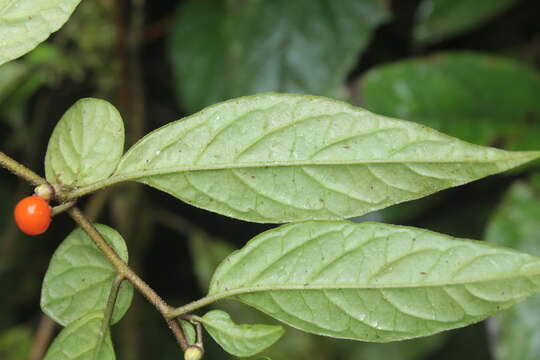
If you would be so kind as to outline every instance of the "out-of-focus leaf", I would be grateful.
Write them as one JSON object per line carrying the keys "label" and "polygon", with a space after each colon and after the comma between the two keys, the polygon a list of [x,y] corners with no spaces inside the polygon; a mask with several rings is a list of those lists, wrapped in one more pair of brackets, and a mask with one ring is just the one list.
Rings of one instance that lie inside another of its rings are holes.
{"label": "out-of-focus leaf", "polygon": [[194,271],[200,286],[205,292],[208,288],[212,276],[219,263],[236,249],[229,243],[221,239],[214,238],[200,232],[194,232],[189,239],[189,245],[194,265]]}
{"label": "out-of-focus leaf", "polygon": [[346,351],[345,359],[356,360],[392,360],[396,359],[403,360],[423,360],[429,358],[428,355],[440,347],[445,340],[446,337],[443,333],[431,336],[415,339],[380,344],[378,343],[368,343],[348,342],[344,344],[338,343],[336,348]]}
{"label": "out-of-focus leaf", "polygon": [[419,5],[416,16],[416,23],[413,32],[414,40],[419,43],[430,43],[439,41],[459,34],[477,26],[498,15],[515,4],[518,0],[423,0]]}
{"label": "out-of-focus leaf", "polygon": [[45,159],[45,167],[47,180],[52,183],[79,186],[88,184],[105,179],[114,171],[123,152],[124,142],[124,127],[122,119],[115,107],[106,101],[98,99],[86,98],[78,101],[67,110],[56,126],[50,138]]}
{"label": "out-of-focus leaf", "polygon": [[81,318],[73,322],[63,329],[51,345],[46,354],[44,360],[115,360],[115,354],[110,335],[110,331],[102,332],[101,330],[103,319],[103,312],[98,311],[87,314]]}
{"label": "out-of-focus leaf", "polygon": [[0,65],[6,62],[16,58],[30,51],[43,41],[53,32],[57,30],[65,23],[81,0],[0,0]]}
{"label": "out-of-focus leaf", "polygon": [[231,297],[254,307],[277,319],[307,332],[334,337],[376,342],[386,342],[424,336],[477,322],[522,300],[540,290],[540,258],[482,242],[460,239],[420,229],[375,223],[356,224],[345,221],[309,221],[286,225],[268,231],[254,238],[242,249],[230,256],[219,266],[212,280],[209,295],[216,299]]}
{"label": "out-of-focus leaf", "polygon": [[219,101],[234,97],[266,91],[315,94],[333,97],[342,85],[348,73],[355,64],[359,54],[368,44],[374,29],[389,17],[387,1],[361,0],[275,0],[269,1],[217,0],[190,0],[180,6],[169,44],[169,51],[180,101],[189,111],[194,112]]}
{"label": "out-of-focus leaf", "polygon": [[62,62],[65,55],[59,47],[52,44],[47,43],[43,43],[37,47],[30,53],[27,56],[23,58],[26,63],[31,66],[44,66],[42,65],[54,66],[55,63]]}
{"label": "out-of-focus leaf", "polygon": [[485,327],[481,324],[477,324],[451,332],[446,345],[439,351],[435,352],[432,357],[427,359],[448,360],[464,359],[487,360],[493,360],[488,351],[489,344],[485,332]]}
{"label": "out-of-focus leaf", "polygon": [[20,62],[14,62],[0,66],[0,105],[4,99],[12,93],[14,89],[26,75],[29,69],[26,65]]}
{"label": "out-of-focus leaf", "polygon": [[438,191],[470,182],[520,165],[538,157],[540,152],[510,152],[469,144],[415,123],[383,117],[339,101],[313,96],[266,93],[231,100],[212,106],[183,120],[172,122],[145,136],[125,154],[108,184],[129,180],[139,181],[166,192],[192,205],[235,218],[256,222],[278,223],[308,219],[339,219],[357,216],[402,202],[423,197]]}
{"label": "out-of-focus leaf", "polygon": [[540,74],[533,69],[512,60],[483,54],[464,52],[449,52],[422,58],[417,58],[379,67],[368,72],[362,79],[362,103],[367,109],[387,116],[396,117],[421,123],[458,138],[483,145],[502,147],[512,150],[540,148],[540,102],[537,97],[540,92]]}
{"label": "out-of-focus leaf", "polygon": [[378,222],[382,222],[396,224],[404,224],[427,213],[429,211],[434,207],[440,204],[447,199],[448,195],[446,192],[440,192],[427,197],[394,205],[384,209],[375,211],[359,217],[352,218],[351,220],[355,222],[373,221]]}
{"label": "out-of-focus leaf", "polygon": [[226,312],[219,310],[212,310],[204,315],[202,319],[205,328],[219,345],[229,353],[241,357],[245,357],[252,356],[259,353],[276,342],[284,334],[284,330],[281,326],[269,325],[249,325],[245,324],[239,325],[235,324]]}
{"label": "out-of-focus leaf", "polygon": [[[43,283],[41,298],[41,307],[44,312],[57,322],[63,325],[67,325],[86,314],[93,311],[105,309],[111,288],[117,272],[114,267],[94,244],[82,229],[78,228],[68,235],[53,255]],[[133,287],[128,281],[124,281],[120,287],[111,323],[117,323],[129,308],[133,294]],[[96,224],[96,228],[123,260],[127,263],[128,257],[128,252],[124,241],[120,234],[108,226]]]}
{"label": "out-of-focus leaf", "polygon": [[5,360],[23,360],[28,358],[30,348],[33,340],[31,332],[29,328],[22,326],[18,326],[1,332],[0,333],[0,359]]}
{"label": "out-of-focus leaf", "polygon": [[540,172],[536,172],[532,174],[531,175],[529,178],[530,183],[536,187],[536,188],[540,189]]}
{"label": "out-of-focus leaf", "polygon": [[[500,206],[494,215],[486,231],[486,240],[499,245],[511,247],[515,249],[533,254],[540,255],[540,187],[534,187],[525,183],[516,183],[511,187]],[[490,324],[494,334],[494,355],[497,360],[535,360],[540,358],[540,312],[540,296],[536,295],[493,318]]]}

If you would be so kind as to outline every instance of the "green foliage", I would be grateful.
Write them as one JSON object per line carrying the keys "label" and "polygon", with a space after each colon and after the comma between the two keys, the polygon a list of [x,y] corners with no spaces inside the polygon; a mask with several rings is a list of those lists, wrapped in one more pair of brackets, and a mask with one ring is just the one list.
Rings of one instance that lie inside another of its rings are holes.
{"label": "green foliage", "polygon": [[2,34],[2,38],[0,42],[0,65],[25,54],[30,51],[47,38],[53,32],[57,30],[65,23],[81,0],[0,0],[0,34]]}
{"label": "green foliage", "polygon": [[374,223],[355,224],[343,221],[312,221],[286,225],[266,232],[253,239],[241,250],[228,257],[216,271],[209,292],[214,298],[233,297],[301,330],[327,336],[378,342],[385,342],[423,336],[477,322],[524,299],[539,290],[540,258],[483,243],[460,239],[419,229]]}
{"label": "green foliage", "polygon": [[[491,207],[486,199],[470,207],[445,195],[409,204],[403,203],[519,166],[540,156],[540,151],[511,152],[483,146],[520,150],[540,149],[540,77],[537,71],[512,60],[469,52],[449,52],[375,68],[362,77],[361,96],[365,106],[379,115],[327,98],[346,98],[348,77],[363,72],[366,64],[358,62],[377,28],[391,17],[387,0],[300,0],[296,1],[190,0],[182,2],[167,43],[178,100],[189,113],[226,99],[235,98],[207,108],[187,118],[163,126],[140,140],[123,157],[124,127],[120,113],[107,101],[89,98],[78,101],[63,116],[51,136],[45,159],[47,181],[63,185],[59,199],[72,199],[123,181],[142,182],[195,206],[238,219],[266,223],[297,222],[266,231],[229,256],[235,246],[198,231],[188,231],[194,273],[202,288],[210,287],[208,296],[176,311],[222,300],[240,300],[220,303],[223,309],[190,318],[202,324],[219,345],[234,356],[247,357],[265,351],[260,359],[421,359],[452,337],[444,335],[387,344],[376,343],[420,337],[471,324],[498,313],[489,323],[496,359],[536,359],[540,356],[538,295],[505,312],[499,313],[539,291],[540,258],[517,251],[413,228],[373,223],[351,223],[341,219],[365,215],[388,221],[403,221],[429,214],[428,224],[451,223],[452,233],[473,223],[481,229],[476,215]],[[10,150],[36,139],[45,122],[26,123],[25,106],[52,77],[85,80],[90,68],[97,94],[110,94],[119,87],[115,74],[120,70],[130,82],[120,90],[145,106],[139,81],[140,59],[130,59],[164,29],[162,20],[146,28],[143,13],[153,5],[134,2],[128,19],[112,2],[86,2],[64,33],[57,34],[52,45],[39,47],[25,58],[0,67],[0,115],[10,132],[4,144]],[[110,360],[115,358],[109,326],[122,318],[132,302],[133,286],[125,280],[114,302],[118,272],[80,228],[65,239],[53,256],[43,283],[41,303],[43,311],[65,327],[49,349],[45,360]],[[64,23],[81,0],[0,0],[0,64],[21,56],[46,38]],[[476,27],[513,6],[515,0],[473,1],[423,0],[418,8],[412,37],[416,47],[430,45]],[[514,184],[488,227],[486,238],[493,243],[540,255],[537,235],[540,231],[540,186],[539,175],[529,184]],[[12,328],[0,334],[0,358],[26,357],[30,336],[28,328],[11,324],[16,315],[1,320]],[[125,242],[116,231],[104,225],[95,226],[125,262],[129,259]],[[294,327],[276,348],[267,349],[285,333],[280,325],[236,325],[230,316],[241,323],[283,322]],[[462,204],[460,216],[450,219],[438,216],[447,201]],[[194,324],[177,318],[189,344],[198,342]],[[2,258],[13,257],[13,233],[6,229],[7,245],[1,244]],[[332,345],[310,334],[365,341]],[[390,51],[365,58],[367,65],[400,56]],[[455,358],[464,351],[454,346],[440,358]],[[322,95],[327,97],[267,93],[242,97],[263,91]],[[142,115],[130,110],[133,122],[145,128]],[[0,263],[3,279],[18,271]],[[168,346],[153,344],[163,358],[169,356]],[[135,240],[145,240],[153,230],[145,230]],[[134,202],[143,209],[146,203],[136,194]],[[0,186],[0,198],[11,202],[8,195]],[[151,229],[153,216],[144,221]],[[399,207],[373,213],[401,203]],[[457,218],[466,226],[454,225]]]}
{"label": "green foliage", "polygon": [[237,249],[229,243],[221,239],[210,237],[207,235],[200,232],[194,232],[189,238],[189,244],[191,256],[193,260],[193,269],[201,289],[206,290],[210,283],[213,273],[221,261],[232,252]]}
{"label": "green foliage", "polygon": [[385,343],[374,343],[344,342],[339,342],[338,347],[347,355],[346,359],[355,360],[391,360],[395,359],[404,360],[416,360],[428,358],[428,355],[441,346],[447,338],[446,333],[439,334],[415,339]]}
{"label": "green foliage", "polygon": [[188,344],[192,345],[196,343],[196,331],[194,325],[190,323],[191,322],[185,320],[179,319],[179,321],[180,325]]}
{"label": "green foliage", "polygon": [[383,117],[341,102],[319,97],[277,94],[261,94],[228,101],[208,108],[184,120],[173,122],[145,136],[124,155],[113,178],[137,180],[168,193],[193,205],[228,216],[249,221],[274,223],[311,219],[333,219],[357,216],[401,202],[422,197],[446,188],[460,185],[520,165],[539,156],[536,152],[509,152],[472,145],[417,124]]}
{"label": "green foliage", "polygon": [[17,62],[12,62],[0,67],[0,103],[11,94],[14,89],[24,77],[27,73],[27,68],[24,64]]}
{"label": "green foliage", "polygon": [[[206,291],[209,286],[212,275],[220,263],[232,252],[236,249],[233,245],[222,239],[216,238],[197,232],[189,238],[189,242],[192,258],[194,271],[200,287]],[[273,346],[264,351],[264,355],[266,355],[273,359],[280,359],[289,358],[297,360],[326,360],[330,355],[319,337],[294,329],[289,328],[283,337],[279,340],[279,346]],[[236,301],[229,301],[225,300],[218,303],[214,307],[224,310],[228,313],[235,319],[241,322],[272,323],[278,322],[269,316]],[[360,343],[355,343],[357,348]]]}
{"label": "green foliage", "polygon": [[264,325],[236,325],[225,311],[213,310],[204,315],[201,320],[205,328],[214,339],[229,353],[241,357],[246,357],[254,355],[262,351],[277,341],[284,333],[282,326]]}
{"label": "green foliage", "polygon": [[52,183],[76,186],[86,185],[106,178],[114,171],[123,152],[124,142],[124,128],[122,118],[116,109],[109,103],[103,100],[87,98],[77,101],[63,116],[55,128],[50,138],[45,159],[46,179]]}
{"label": "green foliage", "polygon": [[540,103],[537,98],[540,91],[540,74],[535,70],[516,61],[496,56],[467,52],[448,52],[421,58],[417,58],[379,67],[369,71],[362,79],[362,103],[367,109],[386,116],[396,117],[418,122],[464,140],[484,145],[496,145],[513,150],[540,148]]}
{"label": "green foliage", "polygon": [[0,332],[0,358],[4,360],[18,360],[27,359],[32,342],[32,335],[29,328],[23,326],[19,326]]}
{"label": "green foliage", "polygon": [[415,27],[413,31],[414,40],[419,43],[430,43],[439,41],[459,34],[465,31],[478,26],[493,17],[501,13],[514,4],[519,0],[423,0],[417,10]]}
{"label": "green foliage", "polygon": [[169,43],[169,51],[180,101],[192,113],[214,103],[231,98],[266,91],[315,94],[335,97],[339,92],[347,75],[355,63],[359,55],[370,41],[373,30],[389,17],[387,1],[359,0],[295,0],[252,1],[234,0],[190,0],[181,5]]}
{"label": "green foliage", "polygon": [[102,332],[103,313],[98,311],[87,314],[81,318],[71,323],[61,331],[49,348],[44,360],[115,360],[115,355],[109,331]]}
{"label": "green foliage", "polygon": [[[41,298],[41,307],[44,312],[57,322],[65,326],[87,314],[99,310],[105,310],[113,281],[117,273],[114,267],[94,244],[82,229],[77,228],[63,241],[54,254],[44,279]],[[127,262],[128,256],[126,245],[120,234],[113,229],[101,224],[96,224],[97,229],[122,259]],[[121,286],[112,319],[112,323],[119,321],[130,306],[133,293],[133,286],[125,280]]]}
{"label": "green foliage", "polygon": [[[516,183],[510,188],[501,205],[492,218],[486,230],[486,240],[499,245],[510,247],[533,254],[540,255],[540,188],[523,183]],[[490,324],[496,340],[494,355],[497,360],[532,360],[540,358],[540,315],[537,311],[540,307],[540,296],[537,294],[503,313],[496,315]]]}

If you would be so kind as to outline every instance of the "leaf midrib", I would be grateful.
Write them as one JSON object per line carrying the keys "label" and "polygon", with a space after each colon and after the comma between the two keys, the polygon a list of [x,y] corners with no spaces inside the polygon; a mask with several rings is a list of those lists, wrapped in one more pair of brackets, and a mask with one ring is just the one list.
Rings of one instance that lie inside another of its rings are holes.
{"label": "leaf midrib", "polygon": [[169,173],[199,171],[232,169],[237,168],[280,167],[313,166],[346,165],[381,164],[420,164],[424,163],[429,164],[445,164],[450,163],[454,164],[467,163],[491,163],[532,157],[533,155],[540,156],[540,152],[532,151],[523,151],[520,156],[512,156],[508,158],[486,159],[465,158],[452,160],[444,159],[398,160],[376,159],[342,160],[338,161],[336,160],[330,161],[326,160],[306,161],[279,161],[257,162],[244,162],[217,164],[199,165],[190,165],[166,167],[149,170],[145,170],[122,173],[111,176],[114,177],[126,176],[135,177],[144,177]]}
{"label": "leaf midrib", "polygon": [[[459,281],[433,282],[422,284],[417,283],[413,284],[353,284],[351,283],[310,285],[300,284],[274,285],[242,287],[231,290],[223,291],[214,293],[210,290],[208,297],[215,297],[221,299],[228,297],[251,293],[273,291],[318,290],[334,290],[351,289],[368,290],[414,288],[431,288],[447,286],[464,285],[472,285],[487,282],[511,280],[521,278],[528,278],[536,276],[540,276],[540,270],[536,272],[522,273],[515,275]],[[525,266],[530,264],[523,264]]]}
{"label": "leaf midrib", "polygon": [[[185,172],[210,171],[215,171],[233,169],[266,168],[314,166],[347,166],[377,164],[393,164],[397,165],[408,164],[471,164],[494,163],[508,161],[518,161],[522,159],[527,159],[532,160],[536,157],[540,157],[540,151],[521,151],[519,152],[509,152],[509,158],[484,159],[472,158],[465,158],[452,160],[444,159],[399,160],[377,159],[347,160],[338,161],[318,160],[316,162],[302,161],[279,161],[257,162],[215,164],[201,165],[187,165],[161,168],[149,170],[148,169],[123,173],[117,170],[115,174],[106,179],[78,188],[67,194],[64,200],[68,200],[82,196],[102,188],[126,181],[135,181],[147,177]],[[119,163],[119,167],[123,164]]]}

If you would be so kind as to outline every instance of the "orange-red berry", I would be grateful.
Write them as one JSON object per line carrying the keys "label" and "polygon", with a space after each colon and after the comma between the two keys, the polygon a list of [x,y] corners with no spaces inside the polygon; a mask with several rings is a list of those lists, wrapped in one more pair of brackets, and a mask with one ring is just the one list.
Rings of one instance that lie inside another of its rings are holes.
{"label": "orange-red berry", "polygon": [[44,233],[48,228],[50,224],[52,216],[52,210],[47,201],[36,195],[31,195],[19,201],[14,210],[14,218],[17,225],[21,231],[29,235],[38,235]]}

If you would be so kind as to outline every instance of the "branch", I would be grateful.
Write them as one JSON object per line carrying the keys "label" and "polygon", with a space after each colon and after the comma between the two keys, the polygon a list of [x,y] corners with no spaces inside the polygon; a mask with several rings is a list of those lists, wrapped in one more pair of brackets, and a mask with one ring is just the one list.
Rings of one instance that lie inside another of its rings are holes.
{"label": "branch", "polygon": [[[125,278],[130,281],[137,290],[161,313],[183,351],[187,349],[188,345],[184,335],[177,321],[173,318],[167,316],[173,309],[119,257],[97,230],[77,207],[72,207],[67,211],[77,224],[87,233],[90,238],[116,269],[121,277]],[[35,185],[40,185],[48,182],[41,177],[23,165],[19,163],[4,153],[0,151],[0,165],[20,177]]]}
{"label": "branch", "polygon": [[19,177],[24,179],[34,185],[40,185],[46,183],[46,179],[43,178],[31,170],[16,161],[3,152],[0,152],[0,165]]}
{"label": "branch", "polygon": [[93,225],[88,220],[76,206],[67,211],[75,221],[88,235],[95,244],[108,259],[117,270],[119,274],[129,280],[140,293],[162,314],[181,347],[184,351],[187,347],[187,343],[183,334],[177,323],[166,316],[172,309],[147,283],[143,280],[119,257]]}
{"label": "branch", "polygon": [[47,315],[43,314],[39,323],[38,327],[33,344],[32,344],[28,360],[38,360],[42,359],[45,352],[54,334],[56,327],[56,323],[51,319]]}

